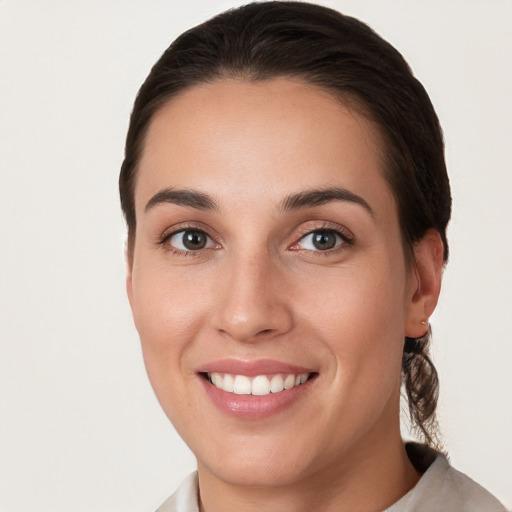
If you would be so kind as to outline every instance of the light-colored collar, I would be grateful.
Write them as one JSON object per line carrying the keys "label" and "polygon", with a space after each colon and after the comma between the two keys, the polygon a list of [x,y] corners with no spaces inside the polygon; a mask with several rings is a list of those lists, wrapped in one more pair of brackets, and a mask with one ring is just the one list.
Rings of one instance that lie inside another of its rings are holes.
{"label": "light-colored collar", "polygon": [[[447,459],[443,454],[436,452],[424,445],[413,443],[406,445],[409,457],[416,468],[423,474],[415,487],[384,512],[436,512],[440,511],[461,512],[507,512],[504,506],[486,490],[467,476],[451,467]],[[160,506],[156,512],[199,512],[199,493],[197,471],[187,476],[177,491]]]}

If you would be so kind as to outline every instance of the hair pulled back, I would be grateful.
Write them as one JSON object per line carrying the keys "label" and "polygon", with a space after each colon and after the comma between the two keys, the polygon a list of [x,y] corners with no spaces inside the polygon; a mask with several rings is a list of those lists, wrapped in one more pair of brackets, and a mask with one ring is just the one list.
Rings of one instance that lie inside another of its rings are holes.
{"label": "hair pulled back", "polygon": [[[254,3],[227,11],[184,33],[175,40],[156,63],[138,93],[131,116],[119,181],[121,202],[128,228],[128,255],[133,251],[136,223],[134,193],[138,163],[143,152],[145,136],[152,117],[172,97],[191,87],[224,78],[259,81],[280,77],[298,79],[327,90],[377,123],[385,140],[384,155],[385,159],[384,174],[393,192],[397,205],[402,237],[407,257],[414,265],[412,248],[431,227],[438,231],[444,244],[444,260],[448,257],[446,230],[451,210],[450,188],[445,166],[443,137],[437,116],[426,92],[400,53],[363,23],[331,9],[308,3],[282,1]],[[429,444],[435,444],[436,434],[435,414],[438,392],[437,372],[429,357],[430,329],[426,336],[417,340],[405,338],[402,366],[403,381],[412,421]]]}

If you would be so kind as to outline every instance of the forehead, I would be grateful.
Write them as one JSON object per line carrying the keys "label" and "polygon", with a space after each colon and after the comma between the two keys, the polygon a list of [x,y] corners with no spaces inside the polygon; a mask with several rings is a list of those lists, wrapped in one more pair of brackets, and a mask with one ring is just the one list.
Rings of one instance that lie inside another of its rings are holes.
{"label": "forehead", "polygon": [[353,109],[332,94],[320,88],[288,79],[275,79],[261,82],[225,80],[190,88],[171,100],[156,113],[149,126],[139,167],[136,189],[137,210],[157,190],[165,187],[196,188],[222,198],[226,193],[247,200],[256,200],[263,195],[279,200],[279,196],[321,186],[343,186],[357,193],[384,187],[386,195],[389,191],[382,172],[382,137],[376,124]]}

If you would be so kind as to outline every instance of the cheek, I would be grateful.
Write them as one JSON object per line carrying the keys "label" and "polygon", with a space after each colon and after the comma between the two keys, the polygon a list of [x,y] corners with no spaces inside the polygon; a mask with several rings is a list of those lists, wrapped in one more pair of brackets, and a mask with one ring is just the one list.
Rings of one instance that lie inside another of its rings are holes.
{"label": "cheek", "polygon": [[358,331],[358,337],[363,344],[371,342],[380,331],[384,334],[390,331],[396,334],[403,335],[405,312],[405,293],[406,281],[405,270],[395,263],[389,258],[387,262],[381,260],[375,263],[375,259],[367,265],[359,265],[342,269],[334,268],[318,277],[313,276],[309,279],[303,281],[303,285],[297,290],[295,300],[304,303],[304,312],[310,311],[316,319],[316,323],[320,328],[330,331],[334,337],[337,329]]}
{"label": "cheek", "polygon": [[311,329],[317,332],[328,346],[332,356],[331,361],[337,366],[336,370],[346,381],[368,385],[388,382],[390,386],[395,386],[400,375],[405,317],[405,270],[391,258],[382,258],[378,260],[373,259],[371,265],[350,269],[342,272],[334,268],[331,276],[327,276],[321,281],[328,284],[322,287],[309,287],[309,292],[299,291],[297,299],[301,296],[308,301],[303,307],[304,315],[308,318]]}
{"label": "cheek", "polygon": [[136,326],[141,338],[143,345],[153,346],[155,350],[162,350],[167,346],[179,346],[182,339],[186,339],[193,334],[195,326],[195,317],[201,312],[201,293],[195,283],[200,283],[202,279],[196,279],[192,276],[183,278],[171,272],[162,265],[155,265],[149,262],[135,267],[133,274],[132,309]]}
{"label": "cheek", "polygon": [[204,304],[200,301],[201,294],[197,287],[190,284],[190,279],[181,281],[171,274],[149,265],[142,265],[134,270],[133,276],[132,307],[134,321],[140,337],[144,360],[147,372],[154,390],[164,409],[168,412],[168,408],[165,403],[170,399],[169,395],[180,396],[174,391],[182,384],[180,379],[186,371],[183,367],[187,352],[193,347],[201,324],[198,320],[204,313]]}

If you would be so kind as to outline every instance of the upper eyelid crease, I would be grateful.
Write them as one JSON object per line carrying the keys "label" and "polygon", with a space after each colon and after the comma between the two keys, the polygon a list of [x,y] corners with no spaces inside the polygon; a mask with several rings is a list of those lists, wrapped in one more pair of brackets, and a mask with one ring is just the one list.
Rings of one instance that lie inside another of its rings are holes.
{"label": "upper eyelid crease", "polygon": [[352,233],[343,229],[339,228],[327,227],[322,227],[318,228],[305,231],[295,243],[299,243],[302,240],[311,235],[315,233],[322,232],[328,232],[333,233],[342,239],[344,243],[350,244],[354,244],[354,237]]}
{"label": "upper eyelid crease", "polygon": [[308,227],[301,229],[301,234],[305,235],[320,231],[327,231],[336,232],[347,237],[352,238],[354,236],[350,230],[343,226],[337,224],[333,225],[330,223],[326,224],[324,223],[318,226]]}
{"label": "upper eyelid crease", "polygon": [[193,225],[185,225],[183,226],[175,227],[165,231],[158,238],[159,242],[164,241],[177,234],[188,231],[198,231],[203,233],[211,239],[214,240],[214,236],[212,236],[208,230],[202,227],[197,226]]}
{"label": "upper eyelid crease", "polygon": [[[316,232],[323,231],[334,232],[346,241],[349,242],[353,242],[354,236],[352,232],[346,228],[338,225],[334,226],[324,221],[320,225],[299,229],[297,241]],[[156,243],[159,244],[163,243],[171,237],[179,233],[187,231],[200,231],[213,240],[215,240],[215,236],[210,233],[209,230],[201,226],[186,224],[185,225],[177,226],[164,231],[161,235],[159,235]]]}
{"label": "upper eyelid crease", "polygon": [[204,249],[216,249],[221,247],[209,233],[203,229],[191,227],[185,227],[174,230],[172,230],[160,236],[156,242],[156,244],[163,247],[175,236],[181,233],[189,231],[197,231],[202,233],[213,243],[218,247],[206,247],[199,249],[195,250],[187,249],[183,250],[169,244],[171,248],[166,248],[166,251],[175,253],[176,254],[189,255],[201,253]]}

